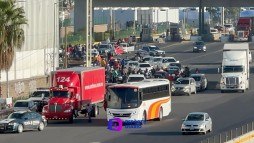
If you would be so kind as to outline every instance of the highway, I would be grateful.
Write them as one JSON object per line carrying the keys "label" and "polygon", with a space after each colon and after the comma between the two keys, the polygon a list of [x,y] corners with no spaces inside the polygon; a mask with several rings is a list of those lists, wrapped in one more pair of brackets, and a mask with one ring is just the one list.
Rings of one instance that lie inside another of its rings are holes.
{"label": "highway", "polygon": [[[209,89],[205,92],[201,92],[191,96],[172,96],[172,113],[162,121],[149,121],[140,129],[124,129],[120,132],[115,132],[107,130],[107,124],[105,111],[101,108],[99,117],[94,119],[92,123],[88,123],[88,119],[81,117],[75,120],[73,125],[63,121],[51,121],[44,131],[41,132],[37,131],[32,132],[28,131],[21,134],[0,134],[0,143],[43,143],[47,142],[50,143],[54,142],[61,143],[144,143],[197,143],[201,140],[239,126],[250,121],[254,120],[254,110],[253,105],[254,97],[252,93],[254,90],[254,80],[251,81],[249,90],[245,93],[220,93],[217,84],[221,75],[217,73],[217,68],[219,67],[222,60],[222,53],[223,43],[207,43],[207,53],[192,53],[192,42],[185,42],[183,43],[177,43],[173,45],[159,44],[166,52],[166,56],[172,56],[179,60],[183,65],[187,65],[194,69],[198,67],[202,73],[206,73],[209,81],[208,85]],[[213,120],[213,132],[206,135],[182,135],[180,131],[182,120],[188,112],[201,111],[208,112]],[[254,70],[252,64],[251,73],[251,79],[254,79]],[[254,50],[254,43],[250,43],[250,48]]]}

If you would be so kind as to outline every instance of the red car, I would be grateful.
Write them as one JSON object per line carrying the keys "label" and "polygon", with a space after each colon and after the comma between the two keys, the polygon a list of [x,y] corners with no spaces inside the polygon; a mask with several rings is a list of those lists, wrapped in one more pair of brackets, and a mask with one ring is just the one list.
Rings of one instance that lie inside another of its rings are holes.
{"label": "red car", "polygon": [[115,49],[115,53],[116,55],[120,55],[124,53],[124,51],[122,47],[118,46],[116,46]]}

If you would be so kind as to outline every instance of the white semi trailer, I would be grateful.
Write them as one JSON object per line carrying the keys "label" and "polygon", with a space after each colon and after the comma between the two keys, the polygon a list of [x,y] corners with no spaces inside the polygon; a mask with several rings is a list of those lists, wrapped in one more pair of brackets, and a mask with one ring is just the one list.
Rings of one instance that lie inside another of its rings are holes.
{"label": "white semi trailer", "polygon": [[226,91],[238,91],[245,92],[249,87],[249,76],[250,72],[249,63],[249,44],[247,43],[236,43],[232,44],[224,44],[223,52],[223,56],[221,72],[221,76],[220,87],[221,93],[224,93]]}

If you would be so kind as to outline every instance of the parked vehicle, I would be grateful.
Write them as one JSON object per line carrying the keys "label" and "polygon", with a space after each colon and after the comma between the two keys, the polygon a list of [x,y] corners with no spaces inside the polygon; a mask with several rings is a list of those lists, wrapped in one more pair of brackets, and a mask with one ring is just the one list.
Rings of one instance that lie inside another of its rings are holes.
{"label": "parked vehicle", "polygon": [[183,118],[183,122],[181,127],[181,131],[183,135],[189,133],[201,133],[205,134],[212,131],[212,120],[208,113],[202,112],[192,112],[188,114],[184,120]]}
{"label": "parked vehicle", "polygon": [[43,107],[42,114],[49,120],[64,120],[62,119],[68,120],[71,124],[73,121],[73,117],[77,117],[80,110],[82,106],[89,104],[87,103],[92,104],[93,108],[92,112],[92,116],[96,116],[98,113],[98,109],[97,104],[104,100],[105,90],[105,67],[75,67],[72,68],[55,71],[51,73],[52,81],[52,87],[50,88],[51,92],[51,97],[47,105]]}
{"label": "parked vehicle", "polygon": [[37,105],[33,102],[35,101],[29,100],[17,100],[14,105],[14,111],[32,111],[36,112],[37,110]]}
{"label": "parked vehicle", "polygon": [[190,96],[192,93],[196,94],[196,83],[194,79],[189,77],[190,78],[178,78],[175,82],[174,87],[175,85],[175,89],[174,94],[177,95],[186,94]]}
{"label": "parked vehicle", "polygon": [[231,90],[236,91],[240,91],[245,92],[248,88],[249,90],[250,69],[249,64],[249,44],[247,43],[238,43],[236,44],[224,44],[223,52],[223,56],[221,72],[221,79],[220,84],[221,94],[225,91]]}
{"label": "parked vehicle", "polygon": [[205,41],[198,41],[194,43],[193,52],[206,52],[206,46],[204,42]]}
{"label": "parked vehicle", "polygon": [[165,51],[158,49],[160,48],[154,45],[147,45],[143,47],[141,47],[143,48],[139,50],[136,52],[142,55],[158,56],[165,56]]}
{"label": "parked vehicle", "polygon": [[43,107],[48,104],[48,101],[50,97],[50,92],[49,88],[36,88],[38,89],[31,94],[29,99],[27,100],[31,100],[34,101],[34,102],[37,106],[37,110],[38,112],[42,112]]}
{"label": "parked vehicle", "polygon": [[234,28],[233,24],[224,24],[225,30],[225,32],[234,32],[235,29]]}
{"label": "parked vehicle", "polygon": [[128,76],[127,83],[134,82],[138,82],[142,81],[146,79],[144,75],[145,74],[131,74]]}
{"label": "parked vehicle", "polygon": [[47,121],[44,116],[41,115],[35,112],[23,111],[17,111],[19,112],[14,112],[9,115],[8,118],[0,121],[0,132],[14,132],[21,133],[25,130],[37,130],[42,131],[47,125]]}
{"label": "parked vehicle", "polygon": [[158,78],[167,79],[171,81],[170,76],[169,78],[169,73],[165,71],[156,71],[154,75],[154,78]]}
{"label": "parked vehicle", "polygon": [[191,74],[190,78],[191,77],[194,78],[195,82],[196,80],[196,87],[197,91],[207,90],[205,89],[207,89],[208,81],[205,75],[206,74]]}

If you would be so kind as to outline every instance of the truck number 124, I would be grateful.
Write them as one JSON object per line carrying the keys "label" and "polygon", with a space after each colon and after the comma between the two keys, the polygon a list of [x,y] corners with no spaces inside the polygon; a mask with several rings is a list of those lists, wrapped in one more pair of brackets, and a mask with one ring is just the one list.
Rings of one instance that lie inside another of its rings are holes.
{"label": "truck number 124", "polygon": [[57,82],[70,82],[70,77],[58,77],[56,78]]}

